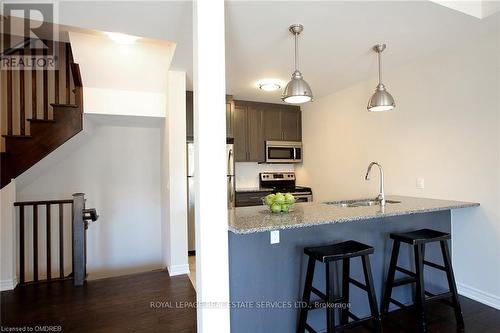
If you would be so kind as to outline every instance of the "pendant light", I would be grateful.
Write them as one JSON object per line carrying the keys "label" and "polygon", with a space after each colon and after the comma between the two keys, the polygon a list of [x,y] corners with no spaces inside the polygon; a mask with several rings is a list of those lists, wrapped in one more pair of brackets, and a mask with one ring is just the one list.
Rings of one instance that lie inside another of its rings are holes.
{"label": "pendant light", "polygon": [[368,102],[368,106],[367,107],[368,111],[373,112],[389,111],[395,108],[395,104],[394,99],[390,93],[386,89],[382,82],[381,69],[381,53],[385,50],[386,46],[385,44],[378,44],[373,47],[373,50],[378,53],[378,58],[379,82],[374,93]]}
{"label": "pendant light", "polygon": [[307,102],[312,101],[313,95],[310,87],[307,82],[303,78],[302,74],[298,68],[298,36],[303,30],[303,26],[300,24],[294,24],[289,27],[289,31],[294,35],[295,43],[295,70],[292,76],[291,81],[287,84],[285,88],[282,96],[282,100],[287,103],[295,104],[299,104]]}

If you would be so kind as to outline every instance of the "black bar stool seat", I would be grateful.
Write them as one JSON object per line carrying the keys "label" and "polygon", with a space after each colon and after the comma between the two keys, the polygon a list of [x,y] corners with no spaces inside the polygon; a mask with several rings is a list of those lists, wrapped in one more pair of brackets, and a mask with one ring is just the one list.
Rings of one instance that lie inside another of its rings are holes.
{"label": "black bar stool seat", "polygon": [[[309,257],[306,277],[302,301],[306,305],[301,307],[297,332],[316,332],[307,322],[308,311],[316,309],[326,309],[327,329],[327,333],[332,333],[338,330],[343,330],[366,324],[372,322],[374,332],[381,332],[381,322],[377,304],[370,264],[369,255],[374,252],[374,248],[368,245],[352,240],[324,246],[308,247],[304,249],[304,253]],[[349,302],[349,283],[367,292],[371,315],[364,318],[359,318],[346,307]],[[342,261],[342,296],[335,298],[333,295],[333,285],[330,274],[330,264],[337,261]],[[325,264],[326,278],[326,290],[324,293],[313,286],[313,281],[314,271],[316,260]],[[356,257],[361,257],[365,282],[364,284],[350,277],[350,259]],[[335,326],[335,305],[342,304],[340,315],[340,325]],[[311,301],[311,294],[314,293],[320,300]]]}
{"label": "black bar stool seat", "polygon": [[368,245],[352,240],[340,243],[323,246],[305,248],[304,251],[305,254],[314,258],[319,261],[325,263],[329,261],[333,261],[365,255],[371,254],[374,252],[374,248]]}
{"label": "black bar stool seat", "polygon": [[[406,308],[408,307],[392,297],[392,292],[393,288],[413,283],[416,283],[415,294],[415,305],[420,317],[420,332],[427,332],[426,313],[426,303],[429,301],[439,300],[448,305],[454,308],[458,329],[464,330],[464,323],[461,308],[458,298],[458,294],[453,272],[449,250],[447,241],[451,238],[451,234],[429,229],[422,229],[404,233],[394,233],[390,234],[390,238],[394,240],[387,279],[382,300],[381,312],[384,317],[388,312],[390,302],[401,308]],[[449,291],[441,294],[434,294],[425,290],[425,286],[423,274],[424,269],[424,265],[445,272],[447,277]],[[411,245],[414,250],[415,272],[408,270],[397,265],[400,246],[401,242]],[[425,260],[425,244],[439,241],[443,260],[443,265]],[[395,280],[395,274],[397,270],[407,276]],[[451,302],[446,299],[451,298]]]}
{"label": "black bar stool seat", "polygon": [[451,238],[449,233],[446,233],[430,229],[422,229],[404,233],[394,233],[390,234],[390,238],[396,240],[412,245],[421,244],[432,242],[448,240]]}

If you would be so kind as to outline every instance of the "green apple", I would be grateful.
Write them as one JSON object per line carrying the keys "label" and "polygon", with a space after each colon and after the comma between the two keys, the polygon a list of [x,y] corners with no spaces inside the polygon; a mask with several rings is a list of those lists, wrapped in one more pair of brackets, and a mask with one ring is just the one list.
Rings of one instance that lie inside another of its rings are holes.
{"label": "green apple", "polygon": [[287,193],[286,195],[285,193],[285,203],[287,204],[291,204],[295,203],[295,199],[293,195],[291,193]]}
{"label": "green apple", "polygon": [[270,207],[274,202],[275,198],[275,195],[274,194],[271,194],[267,195],[264,199],[265,203]]}
{"label": "green apple", "polygon": [[276,200],[273,202],[280,204],[284,204],[285,202],[285,196],[281,193],[277,193],[274,198]]}
{"label": "green apple", "polygon": [[288,213],[289,211],[290,205],[288,204],[282,204],[281,207],[281,212],[283,212]]}
{"label": "green apple", "polygon": [[277,203],[273,203],[270,208],[273,213],[277,213],[281,212],[282,207],[281,205]]}

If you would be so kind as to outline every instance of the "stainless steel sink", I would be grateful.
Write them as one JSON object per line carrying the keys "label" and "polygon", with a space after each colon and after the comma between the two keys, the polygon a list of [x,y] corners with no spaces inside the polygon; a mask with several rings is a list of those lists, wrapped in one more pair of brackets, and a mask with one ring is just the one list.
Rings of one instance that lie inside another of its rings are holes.
{"label": "stainless steel sink", "polygon": [[[380,201],[379,200],[367,199],[363,199],[361,200],[349,200],[337,201],[325,202],[325,204],[341,207],[356,207],[369,206],[373,206],[380,205]],[[386,204],[394,204],[401,203],[401,201],[393,200],[386,200]]]}

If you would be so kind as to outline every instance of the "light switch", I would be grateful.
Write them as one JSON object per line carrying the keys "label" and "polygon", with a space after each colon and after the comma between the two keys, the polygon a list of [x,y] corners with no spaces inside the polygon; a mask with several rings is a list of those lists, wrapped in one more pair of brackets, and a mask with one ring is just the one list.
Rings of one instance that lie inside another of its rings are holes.
{"label": "light switch", "polygon": [[424,189],[425,185],[425,183],[424,178],[419,177],[419,178],[416,179],[416,188],[419,189]]}
{"label": "light switch", "polygon": [[272,244],[276,244],[280,242],[280,235],[279,230],[274,230],[270,231],[270,243]]}

